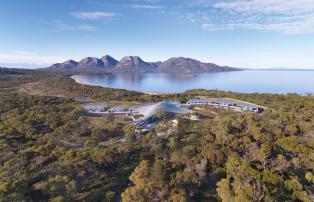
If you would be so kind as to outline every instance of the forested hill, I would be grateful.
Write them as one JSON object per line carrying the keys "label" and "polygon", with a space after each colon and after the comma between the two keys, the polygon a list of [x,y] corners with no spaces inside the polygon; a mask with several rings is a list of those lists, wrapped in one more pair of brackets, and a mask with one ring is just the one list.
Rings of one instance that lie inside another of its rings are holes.
{"label": "forested hill", "polygon": [[14,68],[0,67],[0,75],[10,76],[11,75],[27,75],[25,76],[33,75],[40,75],[38,74],[48,75],[55,74],[52,72],[47,72],[46,70],[42,69],[30,69]]}
{"label": "forested hill", "polygon": [[10,68],[0,67],[0,75],[4,75],[15,74],[25,74],[33,72],[31,71],[33,70],[24,69],[20,69]]}
{"label": "forested hill", "polygon": [[[314,110],[314,98],[295,95],[251,94],[243,94],[215,91],[195,90],[180,94],[158,95],[147,95],[140,93],[81,85],[77,84],[67,76],[46,74],[48,75],[0,75],[0,201],[122,201],[126,202],[141,201],[265,201],[301,201],[310,202],[314,200]],[[217,108],[210,109],[210,113],[204,113],[204,121],[192,121],[180,116],[177,118],[178,124],[173,131],[166,136],[156,135],[173,124],[168,122],[162,122],[162,127],[151,130],[140,138],[135,138],[134,129],[127,121],[120,117],[109,116],[105,117],[85,117],[81,103],[74,103],[70,98],[76,96],[89,98],[96,102],[105,101],[112,104],[134,105],[140,103],[157,102],[165,99],[185,101],[198,95],[203,96],[236,98],[268,107],[262,114],[240,113]],[[125,137],[126,142],[117,141]],[[55,94],[64,96],[51,96]]]}

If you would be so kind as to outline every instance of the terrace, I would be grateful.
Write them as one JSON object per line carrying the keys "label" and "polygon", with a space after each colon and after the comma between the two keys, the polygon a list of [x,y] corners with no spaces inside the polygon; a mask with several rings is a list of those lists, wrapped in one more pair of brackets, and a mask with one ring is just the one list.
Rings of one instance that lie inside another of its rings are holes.
{"label": "terrace", "polygon": [[106,103],[100,103],[96,104],[87,104],[83,106],[83,108],[88,114],[93,115],[105,115],[110,113],[117,114],[127,114],[129,113],[129,109],[127,107],[123,106],[114,106],[110,108],[108,106]]}
{"label": "terrace", "polygon": [[72,99],[74,102],[81,103],[87,103],[91,102],[91,100],[87,98],[74,98]]}
{"label": "terrace", "polygon": [[192,99],[188,100],[186,104],[190,106],[205,105],[221,107],[234,110],[243,111],[249,111],[257,113],[259,113],[263,111],[263,108],[254,104],[241,101],[237,101],[226,98],[201,98],[197,99]]}
{"label": "terrace", "polygon": [[119,114],[123,113],[124,114],[129,113],[129,109],[125,106],[119,105],[121,106],[114,106],[107,110],[109,113],[115,113]]}
{"label": "terrace", "polygon": [[89,113],[100,113],[107,112],[105,111],[109,108],[108,107],[106,103],[101,103],[97,104],[88,104],[83,106],[84,110],[85,110]]}

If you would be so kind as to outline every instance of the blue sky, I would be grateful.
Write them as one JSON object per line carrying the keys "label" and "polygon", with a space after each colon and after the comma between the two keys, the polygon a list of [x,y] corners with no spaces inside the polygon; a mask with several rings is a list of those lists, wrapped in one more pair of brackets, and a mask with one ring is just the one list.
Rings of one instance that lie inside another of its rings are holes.
{"label": "blue sky", "polygon": [[314,0],[212,0],[26,0],[0,0],[0,64],[8,66],[29,67],[40,67],[70,59],[78,60],[87,56],[99,57],[108,54],[118,59],[127,55],[138,55],[147,61],[162,61],[175,56],[191,57],[202,61],[238,67],[255,68],[285,67],[292,68],[314,68]]}

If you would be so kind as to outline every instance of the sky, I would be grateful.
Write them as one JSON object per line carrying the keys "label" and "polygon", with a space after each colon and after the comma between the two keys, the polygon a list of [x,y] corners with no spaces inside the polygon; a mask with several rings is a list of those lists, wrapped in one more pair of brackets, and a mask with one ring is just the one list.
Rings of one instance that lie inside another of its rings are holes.
{"label": "sky", "polygon": [[164,61],[171,57],[176,57],[180,56],[193,58],[205,62],[211,62],[221,65],[246,68],[272,68],[276,67],[314,69],[314,0],[150,0],[22,0],[0,0],[0,65],[10,67],[34,68],[50,66],[48,65],[70,59],[79,60],[88,56],[100,57],[108,54],[119,60],[123,57],[129,55],[136,55],[147,61]]}

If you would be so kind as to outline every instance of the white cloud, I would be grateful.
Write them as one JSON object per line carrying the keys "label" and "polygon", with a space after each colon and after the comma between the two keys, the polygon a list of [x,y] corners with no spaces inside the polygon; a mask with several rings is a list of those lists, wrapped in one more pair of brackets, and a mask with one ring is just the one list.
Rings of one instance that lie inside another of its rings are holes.
{"label": "white cloud", "polygon": [[163,7],[159,5],[142,4],[132,4],[129,6],[133,8],[144,9],[153,9],[151,10],[155,9],[159,9]]}
{"label": "white cloud", "polygon": [[66,60],[65,59],[65,58],[60,56],[56,56],[40,55],[41,54],[25,51],[16,51],[12,53],[0,53],[0,61],[3,65],[4,63],[9,64],[22,64],[27,65],[25,64],[31,65],[35,64],[37,66],[43,66],[48,65],[62,61]]}
{"label": "white cloud", "polygon": [[[275,31],[286,35],[297,34],[314,33],[314,0],[226,0],[222,1],[204,0],[194,0],[192,6],[200,6],[202,5],[207,7],[209,11],[203,11],[195,14],[193,19],[198,19],[202,25],[202,28],[209,31],[228,30],[242,29],[253,30]],[[192,22],[191,17],[187,16],[186,19]]]}
{"label": "white cloud", "polygon": [[216,31],[223,30],[223,28],[219,28],[217,25],[208,23],[204,23],[203,25],[202,23],[202,27],[204,30],[211,31]]}
{"label": "white cloud", "polygon": [[37,53],[28,51],[17,51],[13,52],[16,54],[25,55],[33,56],[34,55],[39,55]]}
{"label": "white cloud", "polygon": [[70,15],[76,18],[81,19],[90,20],[94,20],[110,18],[114,17],[118,14],[110,12],[102,12],[99,11],[95,12],[76,12],[70,13]]}
{"label": "white cloud", "polygon": [[284,51],[280,50],[269,50],[265,51],[254,51],[246,53],[246,57],[242,58],[242,53],[234,53],[226,55],[219,55],[213,59],[218,63],[224,64],[228,57],[228,63],[234,65],[232,66],[247,68],[270,68],[275,67],[296,68],[313,69],[313,63],[310,59],[314,53],[314,52],[310,50],[305,50],[301,51],[297,50],[288,50]]}
{"label": "white cloud", "polygon": [[276,13],[287,14],[287,12],[290,13],[296,13],[313,12],[314,10],[314,0],[263,0],[265,1],[257,0],[239,0],[235,1],[230,1],[215,3],[212,7],[228,10],[242,12],[251,12],[267,13],[271,14]]}
{"label": "white cloud", "polygon": [[74,31],[78,30],[81,31],[92,31],[96,30],[96,27],[92,25],[86,24],[73,24],[65,23],[64,21],[60,20],[55,20],[51,23],[46,23],[53,28],[49,31],[47,32],[57,32]]}

